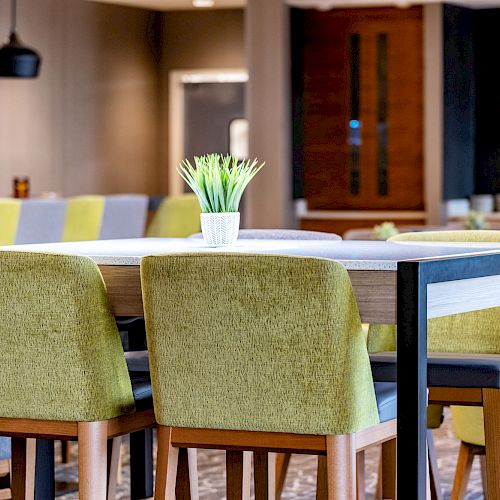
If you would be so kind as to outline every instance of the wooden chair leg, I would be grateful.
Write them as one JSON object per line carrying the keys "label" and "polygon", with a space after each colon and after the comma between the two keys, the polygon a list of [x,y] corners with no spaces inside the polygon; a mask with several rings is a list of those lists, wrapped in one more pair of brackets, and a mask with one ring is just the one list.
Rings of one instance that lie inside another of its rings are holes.
{"label": "wooden chair leg", "polygon": [[433,434],[431,429],[428,429],[427,434],[428,455],[431,495],[431,500],[443,500],[443,497],[440,479],[439,468],[438,468],[436,451],[434,443]]}
{"label": "wooden chair leg", "polygon": [[69,463],[71,460],[71,442],[67,440],[61,440],[61,459],[62,463]]}
{"label": "wooden chair leg", "polygon": [[11,475],[11,494],[13,500],[24,500],[34,498],[35,463],[36,459],[36,439],[12,438],[11,444],[12,448]]}
{"label": "wooden chair leg", "polygon": [[274,500],[276,492],[275,472],[276,470],[276,454],[263,451],[254,451],[254,480],[255,500]]}
{"label": "wooden chair leg", "polygon": [[175,500],[176,479],[179,451],[179,449],[172,446],[171,439],[172,428],[163,426],[158,426],[158,432],[157,436],[158,442],[157,461],[156,474],[155,493],[154,500]]}
{"label": "wooden chair leg", "polygon": [[374,499],[377,500],[383,500],[382,492],[382,488],[383,478],[382,480],[383,470],[382,466],[383,462],[383,453],[381,450],[381,454],[378,466],[378,470],[377,471],[378,475],[377,479],[375,495]]}
{"label": "wooden chair leg", "polygon": [[276,457],[276,499],[280,500],[286,478],[287,473],[291,455],[290,453],[278,453]]}
{"label": "wooden chair leg", "polygon": [[327,459],[326,455],[319,455],[318,458],[317,479],[316,500],[328,500],[328,492],[327,463]]}
{"label": "wooden chair leg", "polygon": [[387,441],[382,444],[381,450],[380,479],[381,482],[380,487],[380,498],[396,500],[396,439],[393,440]]}
{"label": "wooden chair leg", "polygon": [[78,422],[78,461],[79,483],[79,500],[105,500],[107,495],[107,421],[100,421],[98,422]]}
{"label": "wooden chair leg", "polygon": [[485,437],[486,465],[488,498],[495,499],[500,499],[500,389],[482,389],[483,403],[484,425]]}
{"label": "wooden chair leg", "polygon": [[108,440],[107,459],[107,476],[108,480],[107,495],[107,500],[115,500],[116,494],[116,487],[118,483],[118,473],[120,465],[120,461],[121,447],[122,437],[116,437],[116,438]]}
{"label": "wooden chair leg", "polygon": [[122,475],[123,469],[123,464],[124,448],[120,445],[120,450],[118,463],[117,480],[117,485],[118,485],[122,484],[123,478],[123,473]]}
{"label": "wooden chair leg", "polygon": [[451,500],[462,500],[464,497],[466,492],[474,456],[472,452],[472,447],[464,442],[461,442],[460,447],[456,469],[452,492],[451,496]]}
{"label": "wooden chair leg", "polygon": [[197,456],[197,450],[193,449],[179,448],[178,456],[176,480],[176,500],[198,500],[199,496],[198,487]]}
{"label": "wooden chair leg", "polygon": [[250,451],[244,451],[243,454],[243,500],[250,500],[251,496],[250,494],[251,490],[252,474],[252,459],[253,453]]}
{"label": "wooden chair leg", "polygon": [[328,500],[354,500],[356,497],[356,461],[355,440],[353,435],[341,435],[337,436],[326,436],[327,464]]}
{"label": "wooden chair leg", "polygon": [[198,475],[197,453],[197,449],[188,448],[187,451],[188,459],[189,479],[191,496],[191,500],[199,500]]}
{"label": "wooden chair leg", "polygon": [[365,500],[366,496],[365,487],[365,451],[361,451],[356,454],[356,494],[357,500]]}
{"label": "wooden chair leg", "polygon": [[226,450],[226,492],[227,500],[250,500],[250,466],[251,454],[243,451],[234,451]]}

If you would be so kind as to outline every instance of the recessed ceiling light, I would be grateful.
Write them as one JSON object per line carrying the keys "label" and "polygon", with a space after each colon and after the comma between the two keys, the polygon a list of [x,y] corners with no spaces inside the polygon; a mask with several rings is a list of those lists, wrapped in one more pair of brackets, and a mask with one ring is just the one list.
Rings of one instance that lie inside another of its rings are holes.
{"label": "recessed ceiling light", "polygon": [[209,8],[214,6],[215,4],[215,0],[192,0],[192,3],[193,7],[204,8]]}

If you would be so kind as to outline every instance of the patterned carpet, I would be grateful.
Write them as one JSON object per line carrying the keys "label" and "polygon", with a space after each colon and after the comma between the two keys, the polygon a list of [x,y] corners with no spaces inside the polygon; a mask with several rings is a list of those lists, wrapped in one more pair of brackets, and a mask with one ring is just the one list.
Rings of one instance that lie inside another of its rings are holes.
{"label": "patterned carpet", "polygon": [[[200,498],[204,500],[225,500],[225,457],[223,452],[208,450],[200,450],[198,455],[199,473]],[[317,457],[293,455],[282,498],[288,500],[313,500],[315,496]],[[438,463],[441,475],[444,498],[449,499],[450,497],[459,444],[454,436],[448,412],[444,424],[434,434],[438,457]],[[367,498],[371,500],[374,496],[377,477],[376,473],[379,459],[379,450],[375,448],[367,452],[366,463],[366,484]],[[483,498],[481,478],[478,459],[476,457],[470,480],[466,500],[477,500]],[[118,488],[118,500],[130,499],[129,492],[128,446],[125,444],[125,452],[123,456],[122,481]],[[76,480],[77,476],[76,463],[57,465],[56,474],[57,479],[67,481]],[[63,500],[78,500],[77,492],[58,497]],[[76,454],[76,446],[73,446],[73,454]]]}

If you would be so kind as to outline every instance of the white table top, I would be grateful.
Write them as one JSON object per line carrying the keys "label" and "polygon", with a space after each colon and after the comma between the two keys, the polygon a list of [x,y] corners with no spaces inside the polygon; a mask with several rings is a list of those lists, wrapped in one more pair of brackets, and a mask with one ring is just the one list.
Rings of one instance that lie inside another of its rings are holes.
{"label": "white table top", "polygon": [[220,248],[208,248],[202,239],[143,238],[139,239],[105,240],[8,246],[0,247],[0,250],[19,251],[29,251],[55,253],[83,255],[91,257],[98,265],[139,265],[141,257],[148,255],[159,254],[196,252],[217,252],[260,253],[311,256],[334,259],[340,262],[349,270],[397,270],[397,261],[437,257],[454,256],[490,252],[495,253],[500,252],[500,244],[482,243],[441,243],[433,244],[384,242],[380,241],[360,241],[356,240],[346,241],[324,240],[320,241],[274,240],[239,240],[232,246]]}

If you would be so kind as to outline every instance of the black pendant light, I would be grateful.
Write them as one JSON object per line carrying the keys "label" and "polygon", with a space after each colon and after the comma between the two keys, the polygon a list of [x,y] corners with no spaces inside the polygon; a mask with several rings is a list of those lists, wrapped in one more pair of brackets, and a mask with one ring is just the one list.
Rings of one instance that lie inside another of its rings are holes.
{"label": "black pendant light", "polygon": [[16,32],[16,27],[17,15],[16,4],[17,0],[11,0],[11,26],[9,38],[9,42],[0,48],[0,77],[27,78],[35,78],[38,76],[41,59],[40,55],[34,50],[22,45]]}

